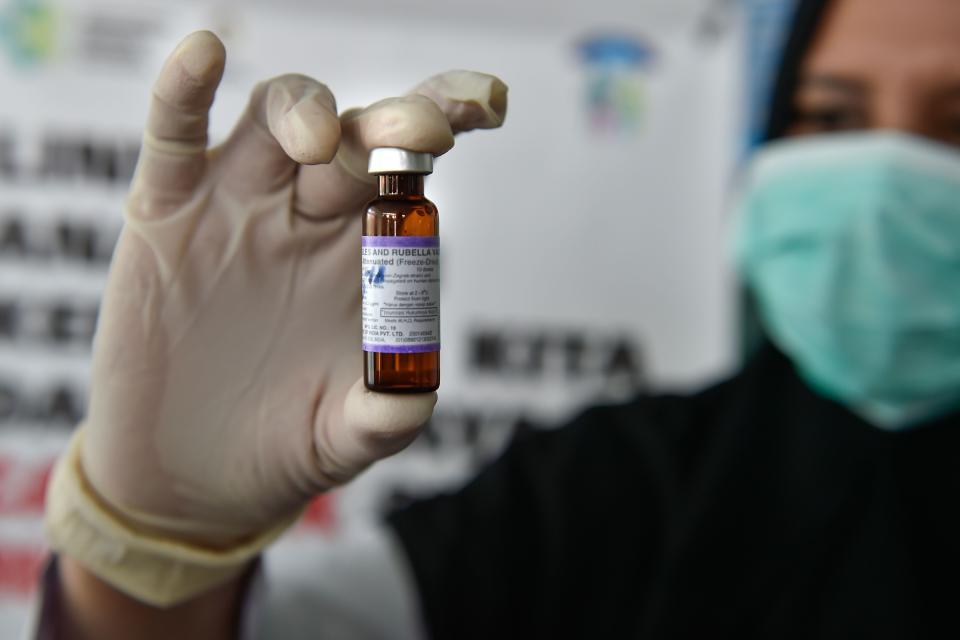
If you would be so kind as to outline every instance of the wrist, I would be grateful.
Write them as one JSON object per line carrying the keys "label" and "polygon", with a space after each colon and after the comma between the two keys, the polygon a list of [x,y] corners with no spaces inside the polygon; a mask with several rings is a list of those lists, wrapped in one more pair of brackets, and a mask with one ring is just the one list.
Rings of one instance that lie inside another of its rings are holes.
{"label": "wrist", "polygon": [[101,640],[128,638],[133,635],[144,640],[152,638],[204,638],[211,639],[236,637],[236,631],[243,595],[247,587],[251,564],[237,577],[179,604],[166,608],[159,608],[141,602],[114,588],[68,556],[63,556],[56,561],[60,598],[58,617],[61,631],[66,638],[94,638]]}
{"label": "wrist", "polygon": [[84,475],[80,462],[83,431],[81,427],[74,435],[66,452],[57,463],[48,488],[45,527],[52,549],[70,557],[91,573],[121,592],[151,605],[165,607],[185,601],[237,577],[249,562],[296,520],[293,516],[275,527],[230,546],[217,548],[146,530],[136,517],[128,517],[122,510],[108,504],[98,495]]}

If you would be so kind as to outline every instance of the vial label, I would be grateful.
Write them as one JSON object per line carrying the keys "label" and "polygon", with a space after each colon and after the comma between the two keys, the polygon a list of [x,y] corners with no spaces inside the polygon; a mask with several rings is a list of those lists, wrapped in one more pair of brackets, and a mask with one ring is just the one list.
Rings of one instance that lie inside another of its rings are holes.
{"label": "vial label", "polygon": [[439,266],[439,238],[435,236],[362,236],[362,305],[363,351],[406,354],[440,351]]}

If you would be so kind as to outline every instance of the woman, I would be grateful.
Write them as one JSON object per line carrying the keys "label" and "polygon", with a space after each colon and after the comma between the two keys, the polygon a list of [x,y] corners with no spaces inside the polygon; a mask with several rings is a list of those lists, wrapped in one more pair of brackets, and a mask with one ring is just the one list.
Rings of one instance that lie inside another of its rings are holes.
{"label": "woman", "polygon": [[[960,6],[950,0],[838,0],[801,2],[778,79],[766,145],[750,165],[741,200],[737,252],[767,340],[741,373],[693,397],[641,397],[625,405],[590,409],[562,430],[523,436],[461,493],[415,504],[391,518],[389,530],[350,559],[371,577],[334,630],[330,601],[273,598],[266,601],[267,637],[283,637],[284,615],[316,620],[311,636],[475,638],[502,637],[920,637],[955,626],[950,592],[936,589],[956,575],[959,529],[950,513],[960,482],[953,455],[958,443],[960,297],[952,267],[960,247],[960,156],[950,145],[960,144]],[[48,573],[46,615],[68,637],[231,637],[241,611],[258,605],[248,579],[253,560],[314,493],[346,481],[370,463],[405,446],[429,414],[433,397],[388,397],[353,389],[355,340],[340,338],[357,328],[356,300],[338,284],[340,273],[353,274],[356,209],[369,193],[361,160],[369,146],[395,146],[441,154],[452,145],[451,131],[500,124],[506,89],[483,75],[429,82],[414,96],[345,115],[338,124],[331,95],[311,80],[296,76],[257,88],[245,119],[222,150],[205,153],[205,114],[223,66],[219,43],[202,33],[185,42],[162,73],[99,330],[90,416],[54,476],[48,504],[48,529],[61,557]],[[290,281],[292,263],[304,269],[309,304],[274,283]],[[341,574],[324,587],[335,594],[358,581]],[[249,349],[264,335],[282,335],[266,349]],[[244,244],[252,224],[267,246]],[[244,309],[254,287],[264,310]],[[266,416],[271,416],[270,439],[258,438]],[[287,618],[289,634],[305,626]]]}

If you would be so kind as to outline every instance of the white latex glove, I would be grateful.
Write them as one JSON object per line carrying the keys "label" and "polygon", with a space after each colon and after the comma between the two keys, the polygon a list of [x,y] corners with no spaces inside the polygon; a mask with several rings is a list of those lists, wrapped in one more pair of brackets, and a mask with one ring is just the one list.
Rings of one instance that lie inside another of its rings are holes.
{"label": "white latex glove", "polygon": [[208,31],[189,35],[168,58],[156,82],[140,160],[127,204],[126,223],[113,259],[95,341],[91,398],[80,453],[82,471],[97,494],[124,520],[151,533],[223,548],[294,515],[314,494],[348,480],[370,464],[407,446],[431,414],[436,394],[396,395],[368,393],[358,379],[362,361],[360,336],[359,240],[363,206],[376,195],[376,181],[366,173],[367,150],[381,145],[442,154],[452,148],[454,132],[500,126],[506,110],[506,85],[490,75],[459,71],[435,76],[409,94],[338,116],[334,98],[325,86],[303,75],[282,76],[257,85],[242,118],[225,144],[207,150],[207,115],[225,64],[223,44]]}

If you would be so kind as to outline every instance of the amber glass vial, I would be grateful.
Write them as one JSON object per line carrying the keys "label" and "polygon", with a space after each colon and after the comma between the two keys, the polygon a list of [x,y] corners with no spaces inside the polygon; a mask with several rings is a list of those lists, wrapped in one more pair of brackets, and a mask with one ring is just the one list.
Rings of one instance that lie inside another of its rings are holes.
{"label": "amber glass vial", "polygon": [[439,244],[437,207],[424,196],[424,176],[432,172],[432,155],[393,148],[378,148],[371,151],[369,172],[379,176],[379,197],[369,203],[364,216],[362,246],[363,332],[364,378],[367,388],[380,392],[419,393],[434,391],[439,387],[440,373]]}

